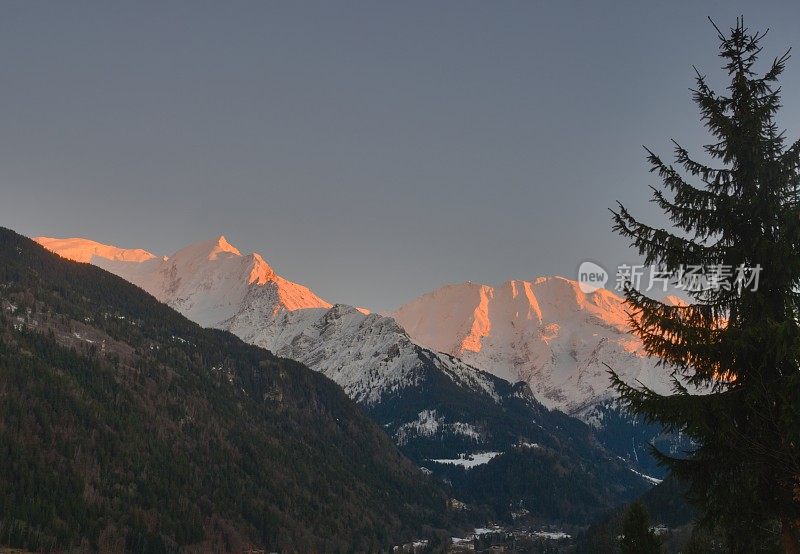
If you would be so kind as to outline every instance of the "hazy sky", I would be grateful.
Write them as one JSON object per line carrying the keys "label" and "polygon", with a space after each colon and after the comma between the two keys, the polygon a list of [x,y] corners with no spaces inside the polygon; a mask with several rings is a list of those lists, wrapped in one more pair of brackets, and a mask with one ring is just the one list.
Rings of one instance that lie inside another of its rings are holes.
{"label": "hazy sky", "polygon": [[[75,236],[167,254],[188,243],[223,234],[243,251],[259,251],[280,275],[307,284],[327,299],[386,310],[444,283],[470,280],[491,283],[546,274],[572,275],[586,257],[608,264],[636,258],[611,231],[607,207],[624,198],[636,214],[654,214],[645,186],[654,182],[643,159],[642,143],[669,154],[671,136],[691,148],[706,142],[688,91],[694,64],[720,82],[717,42],[707,14],[727,29],[741,12],[753,28],[773,27],[765,45],[768,58],[793,45],[800,50],[800,2],[495,1],[409,2],[21,2],[0,3],[0,224],[28,235]],[[785,107],[780,121],[792,137],[800,135],[800,59],[793,59],[783,81]]]}

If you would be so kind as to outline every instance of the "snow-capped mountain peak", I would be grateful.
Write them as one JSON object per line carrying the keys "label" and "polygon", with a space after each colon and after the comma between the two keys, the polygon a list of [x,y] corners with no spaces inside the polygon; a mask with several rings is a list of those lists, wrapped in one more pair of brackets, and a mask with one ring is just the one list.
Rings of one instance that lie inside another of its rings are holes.
{"label": "snow-capped mountain peak", "polygon": [[606,364],[631,381],[637,380],[666,392],[669,386],[661,371],[656,370],[654,361],[646,356],[640,341],[629,332],[628,316],[623,299],[605,288],[585,294],[575,281],[560,276],[546,276],[530,280],[510,280],[497,287],[472,282],[445,286],[418,297],[391,314],[418,345],[461,358],[467,363],[513,382],[526,381],[544,405],[574,412],[589,403],[601,401],[611,396]]}
{"label": "snow-capped mountain peak", "polygon": [[214,239],[198,242],[182,248],[170,256],[158,258],[142,250],[126,250],[83,239],[55,239],[39,237],[35,240],[47,248],[65,257],[93,263],[132,282],[204,326],[218,327],[249,306],[257,305],[261,313],[273,314],[307,308],[328,308],[332,305],[306,287],[278,276],[259,253],[244,255],[222,235]]}
{"label": "snow-capped mountain peak", "polygon": [[211,261],[219,259],[221,257],[228,257],[232,256],[241,257],[240,251],[228,242],[224,236],[220,235],[218,238],[206,241],[198,242],[183,248],[174,254],[171,258],[184,260],[199,259],[203,258]]}
{"label": "snow-capped mountain peak", "polygon": [[140,262],[155,258],[151,253],[141,249],[127,249],[109,245],[82,238],[64,238],[36,237],[34,240],[46,248],[67,259],[80,262],[89,263],[95,257],[120,261]]}

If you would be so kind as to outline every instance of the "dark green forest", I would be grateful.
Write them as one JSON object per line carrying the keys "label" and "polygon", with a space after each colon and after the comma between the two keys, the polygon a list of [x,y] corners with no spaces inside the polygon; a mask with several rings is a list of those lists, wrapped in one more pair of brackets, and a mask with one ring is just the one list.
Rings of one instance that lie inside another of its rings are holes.
{"label": "dark green forest", "polygon": [[446,494],[401,456],[385,434],[363,415],[335,384],[297,363],[278,358],[227,333],[200,328],[134,286],[93,266],[61,260],[26,238],[0,228],[0,544],[50,551],[72,547],[110,552],[239,551],[251,547],[285,551],[326,552],[383,549],[447,524]]}

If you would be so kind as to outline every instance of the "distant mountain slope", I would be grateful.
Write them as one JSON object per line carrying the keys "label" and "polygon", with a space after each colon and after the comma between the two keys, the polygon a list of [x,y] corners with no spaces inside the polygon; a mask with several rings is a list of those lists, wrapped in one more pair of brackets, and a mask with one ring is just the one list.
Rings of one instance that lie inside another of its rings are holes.
{"label": "distant mountain slope", "polygon": [[249,547],[301,552],[386,549],[445,522],[446,496],[400,455],[392,443],[333,383],[295,362],[280,359],[225,332],[203,329],[123,280],[97,268],[60,259],[24,237],[0,227],[0,509],[1,541],[51,551],[79,545],[104,551],[167,552],[189,545],[197,551],[242,551]]}
{"label": "distant mountain slope", "polygon": [[[333,380],[390,434],[406,455],[440,475],[447,469],[429,461],[484,451],[495,451],[501,453],[495,466],[520,443],[537,443],[548,449],[559,462],[542,466],[544,475],[568,467],[576,469],[573,482],[582,481],[592,493],[581,500],[575,496],[577,487],[563,489],[565,509],[556,514],[543,511],[548,506],[542,504],[534,506],[535,515],[544,518],[584,517],[587,512],[597,513],[634,495],[651,485],[599,445],[590,427],[561,413],[548,411],[535,399],[527,385],[514,385],[489,373],[478,370],[452,356],[417,346],[394,319],[343,305],[331,305],[306,288],[279,277],[258,254],[243,255],[222,238],[186,247],[172,256],[139,262],[126,262],[95,256],[90,261],[127,279],[202,324],[232,331],[245,341],[267,348],[276,354],[298,360]],[[460,491],[469,495],[467,478]],[[532,484],[529,491],[538,491],[541,484]],[[539,454],[531,452],[527,457],[533,459]]]}

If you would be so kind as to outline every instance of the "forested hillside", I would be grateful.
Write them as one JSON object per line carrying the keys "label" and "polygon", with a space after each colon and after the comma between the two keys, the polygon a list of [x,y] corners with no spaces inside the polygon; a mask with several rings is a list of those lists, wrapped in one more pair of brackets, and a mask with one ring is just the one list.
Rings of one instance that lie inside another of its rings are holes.
{"label": "forested hillside", "polygon": [[385,548],[445,524],[447,496],[399,454],[387,436],[363,415],[336,385],[298,363],[280,359],[225,332],[203,329],[127,282],[93,266],[63,260],[24,237],[0,227],[0,504],[0,542],[32,548],[83,546],[90,550],[168,552],[179,548],[232,551],[251,546],[303,552]]}

